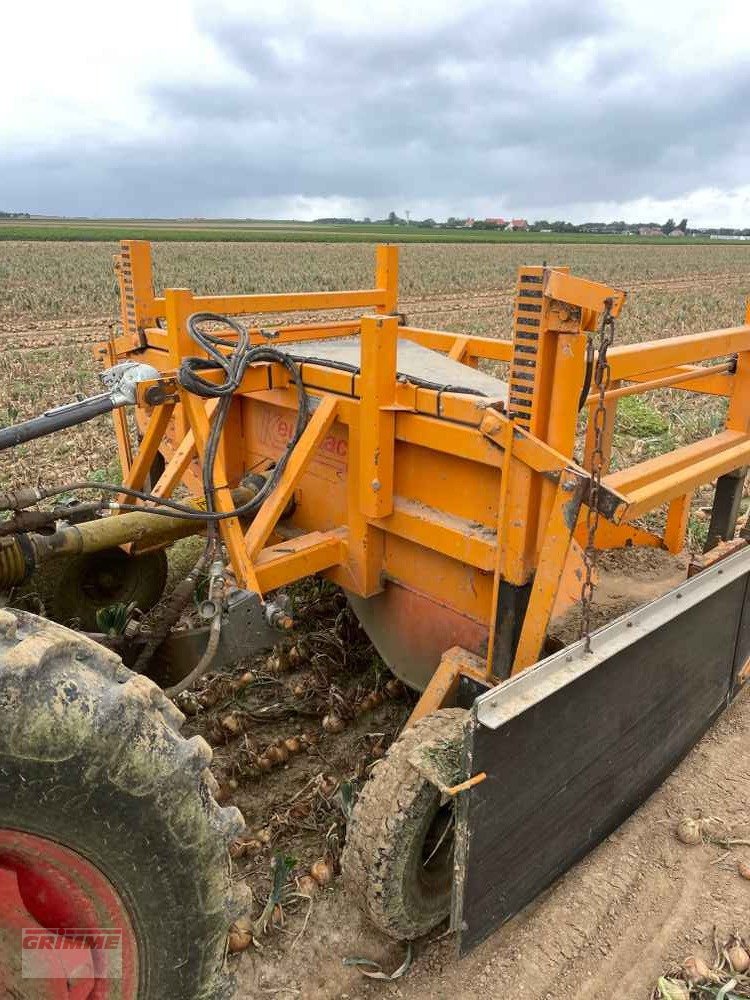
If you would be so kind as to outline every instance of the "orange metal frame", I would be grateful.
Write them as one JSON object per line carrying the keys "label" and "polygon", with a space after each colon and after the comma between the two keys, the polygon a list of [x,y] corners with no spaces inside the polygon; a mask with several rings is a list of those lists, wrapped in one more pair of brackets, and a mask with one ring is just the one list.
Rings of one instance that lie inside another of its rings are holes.
{"label": "orange metal frame", "polygon": [[[505,586],[530,587],[511,666],[514,673],[538,660],[551,617],[564,601],[561,584],[580,553],[592,442],[588,436],[581,465],[574,458],[587,334],[596,329],[606,299],[617,315],[626,301],[624,292],[568,275],[567,269],[523,268],[519,273],[512,339],[507,341],[403,326],[397,313],[398,257],[396,246],[377,247],[374,288],[353,291],[260,295],[199,296],[184,288],[153,294],[150,244],[125,240],[116,259],[122,302],[122,334],[97,347],[105,365],[134,356],[155,366],[163,377],[139,387],[138,423],[143,437],[135,453],[124,418],[114,418],[125,485],[141,489],[157,452],[163,452],[167,465],[153,492],[166,498],[181,484],[200,494],[200,468],[213,406],[183,390],[175,377],[182,359],[199,351],[187,332],[187,317],[201,310],[249,317],[342,309],[362,311],[360,318],[314,323],[278,323],[275,344],[358,334],[362,341],[360,374],[305,362],[301,375],[313,406],[312,416],[277,485],[247,530],[233,517],[221,522],[221,532],[238,585],[263,594],[310,574],[320,572],[362,598],[375,597],[391,586],[415,596],[434,618],[433,636],[459,636],[469,675],[491,678]],[[750,311],[741,327],[609,349],[613,384],[608,394],[607,455],[620,397],[664,387],[729,397],[725,429],[714,436],[617,472],[606,471],[598,543],[602,548],[644,543],[678,551],[683,547],[690,499],[694,489],[750,462]],[[263,363],[249,368],[231,407],[215,467],[218,509],[232,511],[230,490],[249,472],[269,467],[286,446],[295,419],[296,394],[282,365]],[[509,402],[420,387],[395,376],[398,338],[409,339],[474,367],[482,360],[509,363]],[[421,711],[444,699],[463,661],[453,653],[428,689]],[[669,505],[664,536],[643,530],[633,520],[665,503]],[[436,666],[451,642],[428,653]],[[281,519],[291,498],[297,500],[293,515]],[[264,342],[259,329],[251,328],[251,341]]]}

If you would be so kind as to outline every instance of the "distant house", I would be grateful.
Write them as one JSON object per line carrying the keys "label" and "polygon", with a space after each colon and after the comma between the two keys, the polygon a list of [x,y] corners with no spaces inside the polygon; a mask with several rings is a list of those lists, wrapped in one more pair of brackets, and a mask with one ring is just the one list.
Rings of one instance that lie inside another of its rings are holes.
{"label": "distant house", "polygon": [[659,236],[663,235],[662,230],[658,227],[645,226],[639,228],[638,235],[643,236]]}
{"label": "distant house", "polygon": [[499,228],[506,228],[508,220],[502,218],[487,218],[484,220],[486,224],[496,226]]}
{"label": "distant house", "polygon": [[469,228],[473,227],[475,220],[472,218],[468,218],[464,220],[463,225],[464,228]]}
{"label": "distant house", "polygon": [[514,219],[509,221],[505,227],[505,231],[526,231],[529,227],[527,220],[523,219]]}
{"label": "distant house", "polygon": [[685,233],[682,229],[674,228],[668,233],[669,237],[684,237]]}

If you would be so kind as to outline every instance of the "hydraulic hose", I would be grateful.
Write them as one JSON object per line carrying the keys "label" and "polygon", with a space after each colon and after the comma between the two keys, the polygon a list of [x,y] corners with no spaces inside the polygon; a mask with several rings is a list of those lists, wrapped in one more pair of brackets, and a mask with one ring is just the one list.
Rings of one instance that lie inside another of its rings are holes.
{"label": "hydraulic hose", "polygon": [[111,412],[117,405],[110,394],[105,393],[55,408],[26,421],[0,429],[0,451],[8,449],[24,443],[88,421],[98,416]]}

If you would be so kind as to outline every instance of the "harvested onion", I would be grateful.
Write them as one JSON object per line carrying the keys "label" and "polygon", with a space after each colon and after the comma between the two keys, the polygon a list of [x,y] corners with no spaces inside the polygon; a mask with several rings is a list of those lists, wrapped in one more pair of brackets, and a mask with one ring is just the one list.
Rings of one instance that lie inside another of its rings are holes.
{"label": "harvested onion", "polygon": [[318,882],[310,875],[300,876],[297,883],[300,894],[312,898],[319,888]]}
{"label": "harvested onion", "polygon": [[683,818],[677,826],[676,834],[677,838],[684,844],[690,846],[694,846],[702,842],[702,821],[691,818]]}
{"label": "harvested onion", "polygon": [[689,956],[683,961],[682,966],[684,974],[691,983],[701,983],[711,979],[711,970],[707,963],[699,956]]}
{"label": "harvested onion", "polygon": [[323,718],[322,723],[323,728],[326,732],[335,734],[340,733],[345,729],[345,722],[337,715],[333,713],[330,713]]}
{"label": "harvested onion", "polygon": [[726,950],[726,955],[731,967],[732,971],[738,973],[745,973],[750,967],[750,956],[742,945],[737,942]]}
{"label": "harvested onion", "polygon": [[744,859],[740,859],[738,863],[738,873],[743,879],[750,880],[750,863]]}
{"label": "harvested onion", "polygon": [[221,726],[224,731],[231,736],[235,736],[240,734],[242,729],[240,720],[235,713],[231,713],[221,719]]}
{"label": "harvested onion", "polygon": [[246,950],[252,942],[252,933],[250,921],[246,918],[239,918],[231,927],[228,935],[227,944],[228,951],[232,954]]}
{"label": "harvested onion", "polygon": [[310,873],[313,878],[319,887],[326,887],[333,881],[334,873],[333,866],[330,860],[326,858],[322,858],[315,861],[311,866]]}

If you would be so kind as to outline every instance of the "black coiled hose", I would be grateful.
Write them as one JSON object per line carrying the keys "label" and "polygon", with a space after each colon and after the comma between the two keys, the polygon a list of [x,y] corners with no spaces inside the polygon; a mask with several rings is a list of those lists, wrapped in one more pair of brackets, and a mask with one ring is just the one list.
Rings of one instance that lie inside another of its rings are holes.
{"label": "black coiled hose", "polygon": [[[178,374],[178,381],[187,391],[205,398],[219,398],[219,403],[213,415],[203,461],[202,475],[207,508],[209,537],[216,537],[217,523],[222,517],[247,515],[257,510],[275,487],[287,463],[290,454],[305,428],[309,418],[309,403],[298,367],[288,356],[268,345],[251,346],[248,330],[234,318],[213,313],[204,312],[191,315],[187,322],[188,331],[197,344],[205,351],[208,357],[188,357],[183,359]],[[233,395],[237,392],[247,369],[254,362],[270,362],[281,363],[290,373],[298,392],[298,409],[296,425],[293,435],[265,483],[252,499],[228,515],[216,512],[214,502],[214,466],[221,436]],[[200,329],[207,322],[224,324],[237,334],[236,342],[218,334]],[[225,377],[223,382],[215,383],[202,377],[201,372],[223,370]],[[230,348],[227,353],[220,348]]]}

